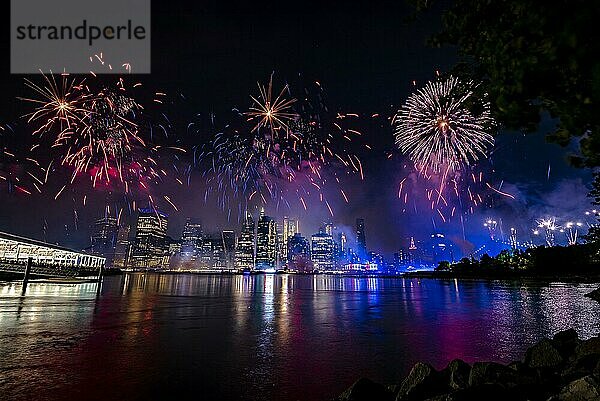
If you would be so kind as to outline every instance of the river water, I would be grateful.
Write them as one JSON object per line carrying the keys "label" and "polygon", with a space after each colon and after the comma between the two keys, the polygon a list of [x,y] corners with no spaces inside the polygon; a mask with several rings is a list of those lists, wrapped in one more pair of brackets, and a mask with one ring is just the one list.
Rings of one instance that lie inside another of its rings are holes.
{"label": "river water", "polygon": [[30,284],[26,297],[20,297],[20,284],[0,284],[0,399],[15,400],[256,400],[330,400],[359,377],[366,376],[383,383],[397,383],[416,361],[428,361],[438,369],[457,356],[467,361],[488,360],[507,362],[521,358],[526,348],[541,338],[572,327],[584,338],[600,333],[600,304],[583,296],[597,286],[587,284],[417,279],[357,278],[332,276],[266,275],[247,276],[130,274],[120,277],[106,277],[98,296],[96,284],[61,285],[51,284]]}

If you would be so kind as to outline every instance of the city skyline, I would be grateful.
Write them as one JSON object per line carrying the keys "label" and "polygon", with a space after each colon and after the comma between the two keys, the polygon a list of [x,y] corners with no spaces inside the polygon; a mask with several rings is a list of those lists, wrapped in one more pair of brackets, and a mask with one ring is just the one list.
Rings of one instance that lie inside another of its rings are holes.
{"label": "city skyline", "polygon": [[[156,269],[192,271],[267,272],[286,271],[309,272],[349,272],[396,273],[414,269],[432,269],[442,262],[455,262],[463,258],[478,258],[484,255],[494,256],[502,251],[521,250],[539,245],[553,245],[556,237],[564,237],[565,245],[575,245],[578,241],[579,230],[583,228],[583,223],[569,223],[564,226],[548,225],[543,221],[538,221],[539,226],[529,235],[519,236],[517,229],[511,228],[505,233],[500,222],[489,219],[482,223],[489,236],[488,240],[468,255],[453,240],[438,231],[423,237],[410,236],[397,239],[398,246],[390,256],[375,247],[369,247],[365,230],[368,225],[364,218],[356,218],[354,228],[339,227],[330,220],[323,221],[318,230],[312,233],[304,233],[298,230],[302,223],[299,219],[286,216],[281,220],[274,219],[262,210],[255,216],[248,212],[240,230],[206,228],[198,218],[189,217],[180,235],[167,236],[168,216],[157,209],[140,209],[135,223],[130,226],[105,215],[94,223],[88,251],[95,255],[105,257],[107,266],[125,269]],[[591,211],[589,218],[600,215],[600,211]],[[532,237],[537,238],[538,244],[533,243]]]}

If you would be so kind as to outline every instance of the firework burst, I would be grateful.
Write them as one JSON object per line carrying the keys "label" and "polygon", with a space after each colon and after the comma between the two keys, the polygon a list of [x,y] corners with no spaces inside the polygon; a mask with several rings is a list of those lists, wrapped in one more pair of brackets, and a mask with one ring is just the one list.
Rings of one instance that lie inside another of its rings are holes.
{"label": "firework burst", "polygon": [[[347,171],[362,174],[362,161],[344,145],[351,142],[353,138],[360,136],[360,132],[346,127],[353,117],[346,115],[329,113],[324,106],[321,86],[315,83],[312,88],[318,95],[309,96],[310,90],[304,87],[297,93],[303,93],[302,101],[282,100],[283,93],[274,100],[276,112],[268,116],[268,107],[260,108],[261,114],[257,110],[253,118],[247,119],[248,113],[238,112],[222,132],[215,135],[212,143],[202,149],[199,159],[205,167],[204,173],[209,183],[207,193],[216,193],[223,208],[228,209],[233,198],[242,198],[244,205],[257,202],[263,205],[269,202],[289,206],[289,200],[295,198],[305,209],[307,197],[316,196],[327,208],[332,215],[333,211],[323,191],[325,187],[340,183],[339,178],[329,170],[325,172],[325,167],[338,166]],[[269,85],[261,90],[261,98],[269,105],[272,86],[272,76]],[[348,203],[348,195],[341,188],[337,193]],[[290,87],[286,86],[285,93],[292,93]],[[237,215],[244,215],[246,206]]]}
{"label": "firework burst", "polygon": [[425,87],[412,94],[394,118],[396,144],[402,152],[409,156],[419,169],[438,173],[447,170],[458,170],[475,162],[485,154],[495,141],[489,132],[494,123],[490,113],[489,102],[477,99],[475,92],[477,85],[472,81],[463,82],[452,76],[445,80],[427,83]]}
{"label": "firework burst", "polygon": [[409,201],[409,193],[424,189],[427,203],[443,222],[457,213],[467,212],[472,213],[474,209],[484,203],[486,196],[481,195],[488,190],[509,198],[513,196],[501,190],[502,184],[497,188],[489,183],[483,176],[483,172],[476,164],[486,156],[494,141],[491,131],[495,124],[491,116],[489,102],[477,94],[478,85],[471,81],[464,82],[451,76],[446,79],[428,83],[411,95],[392,120],[395,130],[395,142],[400,151],[411,159],[412,165],[408,167],[411,173],[401,181],[398,195],[406,205]]}
{"label": "firework burst", "polygon": [[555,232],[562,228],[557,224],[555,216],[536,220],[538,230],[534,230],[534,234],[539,233],[540,229],[543,230],[546,244],[547,246],[551,247],[555,245]]}
{"label": "firework burst", "polygon": [[38,121],[44,122],[33,134],[41,134],[54,131],[58,127],[57,141],[61,141],[70,136],[82,122],[82,118],[86,115],[85,103],[91,95],[86,89],[84,80],[77,80],[64,73],[59,76],[42,74],[44,84],[38,84],[29,79],[25,79],[25,84],[37,97],[19,97],[17,98],[34,104],[35,110],[25,115],[29,124]]}
{"label": "firework burst", "polygon": [[289,86],[286,84],[275,98],[273,95],[273,73],[267,85],[263,85],[257,83],[260,95],[258,97],[250,96],[253,102],[248,112],[245,113],[255,125],[252,131],[257,131],[264,127],[269,129],[273,135],[277,130],[286,130],[290,121],[298,117],[292,108],[297,99],[285,97],[289,94]]}
{"label": "firework burst", "polygon": [[[31,80],[24,81],[36,96],[20,98],[34,105],[34,110],[25,116],[29,125],[33,126],[33,136],[35,143],[30,150],[40,152],[39,158],[46,159],[47,167],[41,169],[41,177],[33,176],[40,185],[47,184],[50,175],[61,170],[69,170],[70,177],[56,193],[55,198],[61,196],[69,186],[81,181],[90,183],[92,189],[101,188],[130,196],[142,194],[150,200],[150,185],[161,183],[168,175],[163,158],[186,151],[178,147],[156,144],[157,136],[153,134],[155,127],[160,127],[168,137],[168,122],[155,124],[146,112],[148,108],[143,106],[136,94],[142,84],[136,83],[129,86],[124,76],[118,75],[100,79],[94,72],[84,78],[72,78],[67,73],[59,76],[42,74],[42,82],[38,84]],[[153,104],[161,104],[164,94],[155,92]],[[164,198],[173,206],[171,199]],[[82,198],[85,205],[87,195]],[[174,163],[173,170],[178,171]],[[84,188],[78,184],[78,190]]]}

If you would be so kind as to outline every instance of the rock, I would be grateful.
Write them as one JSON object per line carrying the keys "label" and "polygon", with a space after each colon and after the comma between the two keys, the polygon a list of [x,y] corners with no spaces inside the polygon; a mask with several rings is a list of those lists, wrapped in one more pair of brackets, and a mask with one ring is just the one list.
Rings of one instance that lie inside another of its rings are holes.
{"label": "rock", "polygon": [[396,399],[397,401],[412,400],[422,400],[446,393],[448,391],[448,387],[442,375],[438,372],[429,364],[418,362],[413,367],[409,374],[402,383]]}
{"label": "rock", "polygon": [[579,357],[570,363],[568,367],[562,372],[562,376],[568,381],[572,381],[588,375],[593,374],[595,369],[600,363],[600,354],[592,353],[591,354],[583,355]]}
{"label": "rock", "polygon": [[596,337],[583,341],[582,340],[575,349],[574,353],[568,365],[562,373],[563,378],[568,382],[593,374],[600,361],[600,338]]}
{"label": "rock", "polygon": [[567,329],[569,330],[562,331],[555,334],[552,340],[553,344],[560,353],[564,360],[569,359],[574,353],[576,348],[581,342],[578,337],[577,332],[573,329]]}
{"label": "rock", "polygon": [[571,382],[563,388],[559,395],[556,399],[560,401],[596,401],[600,400],[600,385],[597,380],[590,376],[586,376],[582,378]]}
{"label": "rock", "polygon": [[444,401],[494,401],[517,400],[520,398],[514,398],[510,392],[499,384],[484,384],[460,390],[448,395]]}
{"label": "rock", "polygon": [[424,401],[453,401],[453,397],[452,399],[453,394],[451,393],[448,393],[440,395],[425,399]]}
{"label": "rock", "polygon": [[522,371],[523,370],[525,366],[523,362],[519,361],[515,361],[510,363],[506,366],[518,372]]}
{"label": "rock", "polygon": [[527,350],[525,358],[525,364],[531,368],[546,368],[555,369],[563,364],[564,360],[559,351],[554,345],[552,341],[547,339],[543,339],[532,347]]}
{"label": "rock", "polygon": [[442,372],[446,376],[449,387],[454,390],[463,389],[467,387],[469,383],[469,378],[471,370],[471,366],[467,363],[459,359],[453,359]]}
{"label": "rock", "polygon": [[393,394],[384,386],[374,382],[366,378],[361,378],[352,385],[337,398],[338,401],[393,401]]}
{"label": "rock", "polygon": [[600,302],[600,288],[597,288],[589,293],[585,294],[585,296],[590,298],[598,302]]}
{"label": "rock", "polygon": [[469,376],[469,386],[479,386],[485,384],[498,384],[504,387],[512,387],[517,385],[519,381],[518,375],[515,370],[500,364],[492,362],[478,362],[474,363]]}
{"label": "rock", "polygon": [[600,401],[600,336],[581,341],[574,330],[567,330],[557,333],[551,340],[545,339],[527,350],[524,361],[513,362],[507,366],[491,362],[476,362],[472,366],[459,359],[452,360],[442,371],[436,371],[431,365],[424,363],[416,363],[410,373],[399,385],[385,387],[362,378],[339,397],[339,401],[361,400],[432,401],[461,401],[480,400],[491,401],[498,400],[521,401],[543,400],[550,401]]}
{"label": "rock", "polygon": [[575,349],[575,357],[578,359],[591,354],[600,354],[600,337],[594,337],[587,340],[581,342]]}
{"label": "rock", "polygon": [[394,385],[390,385],[386,386],[386,390],[394,395],[393,399],[394,398],[395,399],[400,390],[400,385],[398,384],[392,384]]}

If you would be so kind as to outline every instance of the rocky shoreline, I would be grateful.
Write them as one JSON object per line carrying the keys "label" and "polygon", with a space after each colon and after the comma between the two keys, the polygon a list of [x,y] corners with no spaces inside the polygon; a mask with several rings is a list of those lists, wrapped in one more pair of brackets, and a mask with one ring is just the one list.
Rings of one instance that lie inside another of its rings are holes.
{"label": "rocky shoreline", "polygon": [[594,290],[587,294],[584,295],[598,302],[600,302],[600,288],[598,288]]}
{"label": "rocky shoreline", "polygon": [[469,364],[459,359],[452,360],[444,369],[437,371],[429,364],[420,362],[414,365],[408,376],[398,385],[385,386],[365,378],[360,379],[338,397],[336,401],[409,401],[426,400],[430,401],[503,400],[518,401],[522,400],[563,401],[600,401],[600,335],[586,340],[580,340],[573,328],[558,333],[551,339],[544,339],[527,350],[524,360],[513,362],[507,365],[491,362],[477,362]]}

